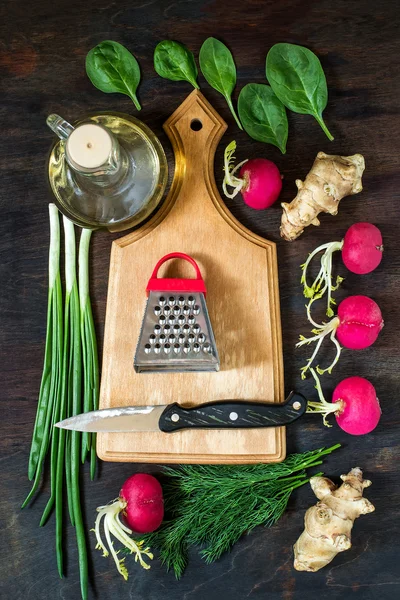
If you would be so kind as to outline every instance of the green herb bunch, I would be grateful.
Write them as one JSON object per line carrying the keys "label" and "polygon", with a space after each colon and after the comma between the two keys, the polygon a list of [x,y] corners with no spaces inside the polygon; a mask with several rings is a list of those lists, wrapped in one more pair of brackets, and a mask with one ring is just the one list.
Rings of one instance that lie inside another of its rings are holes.
{"label": "green herb bunch", "polygon": [[306,473],[306,469],[320,465],[324,456],[341,446],[338,444],[329,448],[323,448],[303,453],[290,455],[283,463],[229,466],[213,465],[185,465],[178,468],[164,468],[168,478],[167,483],[163,485],[166,514],[167,518],[159,530],[145,537],[145,543],[153,549],[159,548],[161,560],[168,570],[173,569],[177,578],[181,577],[187,564],[189,545],[202,546],[200,553],[207,563],[213,562],[232,547],[246,531],[250,531],[259,525],[270,527],[280,518],[285,510],[292,491],[308,482],[310,478]]}

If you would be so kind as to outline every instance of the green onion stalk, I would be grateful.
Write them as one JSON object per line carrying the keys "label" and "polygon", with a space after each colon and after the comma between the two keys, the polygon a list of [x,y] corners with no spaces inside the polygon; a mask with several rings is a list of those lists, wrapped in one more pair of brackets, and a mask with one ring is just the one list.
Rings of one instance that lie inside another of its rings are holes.
{"label": "green onion stalk", "polygon": [[[43,467],[50,444],[53,455],[58,441],[52,435],[54,430],[53,425],[59,419],[62,373],[63,331],[63,317],[62,296],[60,272],[60,225],[57,207],[53,204],[49,204],[50,230],[49,264],[48,275],[49,279],[48,288],[47,327],[46,337],[44,363],[30,452],[28,468],[28,480],[34,480],[31,490],[22,505],[22,509],[29,503],[38,488]],[[51,476],[51,494],[54,502],[55,467],[52,461]]]}
{"label": "green onion stalk", "polygon": [[[76,274],[76,249],[74,224],[63,215],[63,220],[65,240],[65,272],[66,286],[65,321],[68,325],[69,343],[66,376],[68,378],[66,400],[68,416],[74,416],[82,412],[82,378],[82,361],[80,304]],[[69,444],[70,450],[70,460],[65,461],[69,512],[75,527],[77,541],[82,600],[87,600],[88,580],[88,572],[87,551],[80,496],[80,490],[79,477],[81,457],[81,432],[71,431]],[[59,515],[61,522],[62,510]]]}
{"label": "green onion stalk", "polygon": [[[83,412],[95,410],[98,408],[99,388],[99,375],[98,356],[96,338],[91,304],[89,292],[89,250],[92,231],[87,229],[83,229],[81,234],[79,250],[79,285],[80,307],[80,329],[84,371],[83,392]],[[83,433],[82,438],[81,459],[83,463],[86,459],[88,453],[90,452],[90,469],[91,479],[93,480],[95,474],[96,462],[96,434]]]}

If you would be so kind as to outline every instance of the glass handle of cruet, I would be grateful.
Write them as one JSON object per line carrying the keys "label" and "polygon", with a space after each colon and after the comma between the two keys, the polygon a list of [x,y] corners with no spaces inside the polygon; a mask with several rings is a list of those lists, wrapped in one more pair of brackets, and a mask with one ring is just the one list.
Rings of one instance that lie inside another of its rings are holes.
{"label": "glass handle of cruet", "polygon": [[74,129],[74,127],[68,122],[57,114],[51,114],[46,118],[46,123],[49,127],[60,139],[65,140],[67,139]]}

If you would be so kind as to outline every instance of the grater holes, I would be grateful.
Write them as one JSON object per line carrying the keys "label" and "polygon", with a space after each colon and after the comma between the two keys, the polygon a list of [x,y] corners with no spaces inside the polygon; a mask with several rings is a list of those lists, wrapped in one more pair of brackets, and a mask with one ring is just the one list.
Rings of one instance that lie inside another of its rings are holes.
{"label": "grater holes", "polygon": [[172,344],[176,341],[176,336],[173,334],[172,334],[168,336],[168,342]]}
{"label": "grater holes", "polygon": [[154,345],[154,351],[157,355],[158,354],[161,352],[161,345],[157,343],[157,344]]}
{"label": "grater holes", "polygon": [[186,337],[184,334],[180,334],[178,337],[178,341],[180,344],[184,344]]}
{"label": "grater holes", "polygon": [[178,324],[180,325],[184,325],[186,321],[185,317],[182,315],[181,314],[178,318]]}
{"label": "grater holes", "polygon": [[192,328],[194,334],[195,333],[196,335],[200,333],[201,329],[200,325],[196,324],[194,324]]}
{"label": "grater holes", "polygon": [[159,337],[159,343],[161,344],[165,344],[165,343],[167,339],[165,334],[161,334]]}
{"label": "grater holes", "polygon": [[185,298],[182,296],[181,295],[178,299],[178,304],[180,307],[184,306],[185,302]]}
{"label": "grater holes", "polygon": [[171,326],[168,324],[167,323],[164,327],[164,332],[167,336],[171,331]]}
{"label": "grater holes", "polygon": [[170,306],[166,305],[168,306],[165,306],[163,311],[166,316],[170,315],[171,311],[171,310]]}
{"label": "grater holes", "polygon": [[196,354],[197,353],[199,352],[201,348],[200,344],[196,342],[196,344],[195,342],[193,346],[193,350]]}
{"label": "grater holes", "polygon": [[170,296],[168,299],[168,303],[171,307],[175,305],[175,298],[174,296]]}
{"label": "grater holes", "polygon": [[166,323],[166,317],[164,315],[160,315],[159,320],[159,322],[160,326],[164,326]]}
{"label": "grater holes", "polygon": [[173,325],[175,324],[176,320],[174,316],[172,315],[171,314],[168,318],[168,324]]}
{"label": "grater holes", "polygon": [[186,335],[188,335],[190,331],[190,326],[188,324],[184,324],[186,325],[183,325],[182,329],[182,333]]}
{"label": "grater holes", "polygon": [[180,353],[181,349],[181,346],[177,343],[176,342],[173,346],[173,349],[176,354]]}
{"label": "grater holes", "polygon": [[159,304],[161,307],[165,305],[166,304],[166,300],[164,296],[161,296],[159,299]]}
{"label": "grater holes", "polygon": [[144,347],[144,350],[146,354],[149,354],[150,353],[152,348],[150,344],[146,344]]}
{"label": "grater holes", "polygon": [[200,307],[198,305],[194,305],[193,308],[193,313],[194,315],[198,315],[200,312]]}
{"label": "grater holes", "polygon": [[204,333],[200,333],[197,338],[198,342],[201,344],[202,344],[206,341],[206,337]]}
{"label": "grater holes", "polygon": [[190,314],[190,310],[189,306],[185,305],[182,310],[183,314],[187,316]]}
{"label": "grater holes", "polygon": [[166,343],[163,348],[165,353],[170,353],[171,349],[171,345],[168,343]]}
{"label": "grater holes", "polygon": [[210,353],[211,351],[211,345],[209,343],[205,343],[203,347],[203,351],[206,353]]}
{"label": "grater holes", "polygon": [[151,334],[149,337],[149,342],[150,344],[154,344],[156,342],[157,338],[157,336],[155,334]]}
{"label": "grater holes", "polygon": [[[187,321],[189,325],[195,325],[196,321],[195,317],[192,315],[188,316],[188,317]],[[200,331],[200,328],[199,329]]]}
{"label": "grater holes", "polygon": [[180,329],[181,330],[179,325],[177,324],[175,324],[173,328],[173,332],[176,336],[177,335],[180,333]]}
{"label": "grater holes", "polygon": [[189,353],[190,351],[190,345],[188,343],[184,343],[183,345],[183,349],[184,353]]}
{"label": "grater holes", "polygon": [[162,329],[160,325],[158,324],[157,323],[154,327],[154,334],[159,335],[161,333]]}
{"label": "grater holes", "polygon": [[187,300],[187,302],[189,306],[193,306],[195,303],[195,298],[193,296],[189,296]]}
{"label": "grater holes", "polygon": [[181,311],[180,307],[177,305],[176,304],[173,308],[173,313],[175,316],[179,316]]}
{"label": "grater holes", "polygon": [[161,307],[157,305],[157,306],[154,307],[154,313],[157,317],[158,316],[160,315],[162,311]]}
{"label": "grater holes", "polygon": [[188,336],[188,341],[191,345],[192,344],[196,341],[196,336],[192,333],[191,332]]}

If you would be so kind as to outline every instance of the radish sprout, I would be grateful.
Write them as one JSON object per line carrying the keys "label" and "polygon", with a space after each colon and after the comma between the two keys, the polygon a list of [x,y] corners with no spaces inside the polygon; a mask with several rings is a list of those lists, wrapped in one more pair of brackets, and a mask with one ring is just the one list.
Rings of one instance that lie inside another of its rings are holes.
{"label": "radish sprout", "polygon": [[312,367],[310,370],[315,382],[315,389],[317,390],[319,401],[315,402],[308,400],[306,413],[317,413],[322,414],[324,426],[331,427],[333,426],[327,421],[328,416],[333,413],[334,414],[340,413],[344,409],[344,404],[343,400],[339,400],[335,403],[328,403],[325,399],[321,386],[320,381],[316,373]]}
{"label": "radish sprout", "polygon": [[[224,154],[224,168],[225,176],[222,185],[225,196],[232,199],[239,193],[245,184],[245,180],[237,177],[236,178],[235,174],[249,159],[244,160],[234,167],[233,168],[234,159],[235,161],[234,153],[236,150],[236,142],[232,141],[226,148]],[[234,188],[233,192],[227,192],[227,185]]]}
{"label": "radish sprout", "polygon": [[329,375],[338,361],[341,353],[342,348],[336,338],[336,331],[340,323],[339,317],[336,317],[328,323],[318,324],[311,319],[310,312],[310,303],[307,307],[308,317],[311,322],[317,326],[312,331],[315,335],[309,339],[302,335],[299,336],[300,341],[296,344],[296,348],[306,344],[308,345],[313,342],[317,342],[314,352],[306,364],[301,370],[301,378],[305,380],[306,373],[310,368],[320,348],[325,337],[329,335],[331,340],[336,345],[336,353],[334,359],[328,367],[322,370],[318,365],[316,368],[317,372],[321,375],[328,371]]}
{"label": "radish sprout", "polygon": [[111,534],[129,550],[131,554],[135,554],[135,562],[139,561],[140,565],[145,569],[150,569],[150,565],[145,562],[142,555],[146,555],[149,559],[153,559],[153,555],[150,551],[150,547],[144,547],[144,541],[135,542],[130,536],[132,534],[132,530],[125,526],[121,521],[119,517],[120,512],[124,511],[127,505],[126,501],[119,497],[107,505],[96,508],[99,514],[96,519],[94,532],[95,532],[97,542],[96,549],[102,549],[104,558],[109,556],[109,552],[102,540],[100,532],[100,526],[102,518],[104,517],[104,531],[108,547],[119,572],[126,581],[128,578],[128,572],[124,562],[126,558],[118,559],[118,552],[115,551],[111,538]]}
{"label": "radish sprout", "polygon": [[[344,278],[337,276],[335,285],[332,282],[332,255],[335,251],[343,249],[343,241],[341,242],[335,242],[324,244],[315,249],[309,256],[305,263],[301,265],[302,271],[301,283],[304,287],[303,292],[305,297],[310,298],[309,307],[316,300],[322,298],[327,292],[327,308],[326,312],[327,316],[332,317],[334,313],[331,306],[337,304],[332,297],[332,292],[336,291]],[[313,258],[324,249],[325,251],[321,258],[321,266],[318,274],[311,286],[307,285],[307,269]]]}

